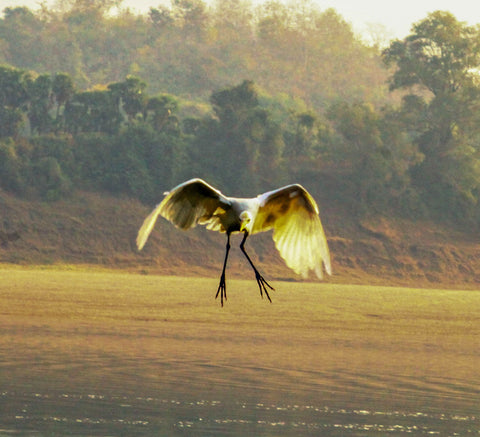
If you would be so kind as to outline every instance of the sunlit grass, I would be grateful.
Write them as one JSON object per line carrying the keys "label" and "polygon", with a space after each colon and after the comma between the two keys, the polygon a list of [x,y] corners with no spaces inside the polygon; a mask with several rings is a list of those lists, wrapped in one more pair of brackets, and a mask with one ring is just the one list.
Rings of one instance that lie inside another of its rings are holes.
{"label": "sunlit grass", "polygon": [[271,293],[273,304],[261,298],[254,277],[243,280],[227,279],[227,301],[222,309],[219,300],[214,299],[219,279],[171,277],[126,273],[97,269],[87,269],[74,266],[64,266],[60,268],[4,268],[0,270],[2,285],[0,293],[0,312],[5,315],[32,315],[36,317],[81,318],[87,321],[91,319],[128,320],[182,320],[218,322],[225,319],[230,322],[248,324],[251,319],[264,326],[278,326],[309,323],[324,326],[377,324],[381,319],[383,324],[405,324],[406,329],[412,321],[417,325],[440,322],[465,324],[480,320],[480,291],[399,288],[393,287],[348,285],[321,283],[272,282],[276,290]]}
{"label": "sunlit grass", "polygon": [[[68,349],[73,333],[77,336],[80,326],[84,331],[112,335],[138,335],[144,345],[154,338],[174,356],[192,359],[217,358],[270,365],[281,359],[282,365],[312,368],[320,361],[331,367],[353,364],[370,367],[379,366],[379,371],[389,367],[417,369],[418,363],[428,363],[428,372],[476,372],[475,360],[480,338],[480,291],[410,289],[375,286],[358,286],[322,283],[272,282],[276,290],[271,293],[273,304],[261,298],[254,278],[227,281],[228,300],[223,308],[214,298],[219,279],[168,277],[76,268],[49,269],[11,268],[1,268],[0,315],[2,321],[17,326],[49,326],[51,330],[58,330],[64,338],[57,343]],[[109,338],[107,344],[98,347],[115,348],[115,341]],[[135,350],[121,352],[134,355]],[[29,342],[29,338],[22,338],[21,342]],[[156,350],[159,345],[152,345],[151,349]]]}

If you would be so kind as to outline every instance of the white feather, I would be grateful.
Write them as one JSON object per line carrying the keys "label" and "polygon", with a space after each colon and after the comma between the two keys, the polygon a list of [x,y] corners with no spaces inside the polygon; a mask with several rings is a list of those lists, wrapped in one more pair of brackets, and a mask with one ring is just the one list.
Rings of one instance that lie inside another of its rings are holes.
{"label": "white feather", "polygon": [[[240,199],[226,196],[200,179],[193,179],[179,185],[169,192],[163,200],[147,217],[139,230],[136,242],[139,250],[143,248],[154,226],[159,214],[181,229],[188,229],[199,224],[204,225],[210,230],[225,232],[238,232],[243,229],[251,234],[273,229],[273,240],[287,266],[305,278],[312,269],[318,277],[322,278],[324,269],[330,276],[332,272],[328,245],[320,218],[318,206],[310,194],[300,185],[291,185],[262,194],[253,199]],[[251,221],[246,223],[245,216]]]}

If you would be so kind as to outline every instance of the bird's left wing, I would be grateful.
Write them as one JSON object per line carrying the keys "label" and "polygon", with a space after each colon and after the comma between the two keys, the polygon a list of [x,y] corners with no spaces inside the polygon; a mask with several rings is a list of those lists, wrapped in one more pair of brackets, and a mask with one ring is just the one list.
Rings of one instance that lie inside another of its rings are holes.
{"label": "bird's left wing", "polygon": [[199,224],[206,224],[212,227],[217,224],[215,213],[220,209],[222,211],[229,206],[229,201],[223,194],[202,180],[197,178],[184,182],[165,194],[167,195],[156,207],[144,221],[138,233],[136,241],[138,249],[141,250],[145,244],[154,226],[159,215],[161,215],[178,227],[182,229],[189,229]]}
{"label": "bird's left wing", "polygon": [[253,226],[252,233],[264,231],[273,228],[273,237],[276,246],[287,266],[305,278],[310,270],[314,270],[319,279],[323,277],[323,265],[327,273],[331,275],[331,264],[328,246],[319,214],[318,206],[313,198],[301,185],[295,184],[262,194],[258,198],[260,206]]}

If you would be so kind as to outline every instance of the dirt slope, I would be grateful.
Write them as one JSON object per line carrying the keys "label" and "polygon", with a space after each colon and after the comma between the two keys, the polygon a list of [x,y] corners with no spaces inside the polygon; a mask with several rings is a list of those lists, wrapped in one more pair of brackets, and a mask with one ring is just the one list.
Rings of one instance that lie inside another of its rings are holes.
{"label": "dirt slope", "polygon": [[[0,244],[0,262],[24,264],[91,264],[163,274],[198,276],[217,276],[223,260],[225,239],[221,234],[209,232],[200,227],[188,232],[179,231],[161,218],[143,252],[139,253],[135,247],[136,232],[150,208],[132,199],[120,199],[88,193],[79,193],[73,199],[51,203],[21,200],[0,190],[0,234],[7,235],[18,231],[20,240]],[[334,274],[328,281],[335,282],[427,286],[478,288],[480,284],[480,236],[454,232],[449,228],[429,223],[373,218],[359,223],[331,208],[323,208],[322,218],[330,244]],[[247,247],[267,277],[273,279],[296,280],[300,279],[285,266],[274,247],[271,236],[268,232],[247,240]],[[251,273],[239,250],[232,250],[228,273],[235,277],[248,277]],[[233,240],[234,247],[240,243],[240,236]]]}

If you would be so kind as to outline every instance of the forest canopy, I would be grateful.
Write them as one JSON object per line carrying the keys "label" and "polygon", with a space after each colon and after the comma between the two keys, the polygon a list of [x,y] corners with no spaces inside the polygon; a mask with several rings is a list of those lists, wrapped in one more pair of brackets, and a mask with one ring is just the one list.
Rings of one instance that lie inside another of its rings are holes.
{"label": "forest canopy", "polygon": [[323,108],[328,100],[335,99],[381,101],[387,94],[385,83],[387,76],[378,51],[361,43],[354,35],[350,26],[332,9],[320,10],[312,1],[306,0],[289,4],[274,0],[255,7],[243,0],[216,0],[209,6],[201,0],[172,0],[170,7],[160,6],[152,8],[147,15],[137,15],[126,9],[113,15],[107,13],[115,2],[108,0],[63,0],[55,7],[34,12],[22,7],[5,8],[0,25],[0,62],[41,73],[67,72],[80,89],[90,89],[100,84],[122,81],[129,75],[141,77],[148,85],[150,94],[162,92],[206,100],[212,92],[248,79],[274,94],[286,92],[304,100],[314,107]]}
{"label": "forest canopy", "polygon": [[67,0],[50,9],[6,8],[0,21],[0,187],[17,194],[54,200],[69,195],[76,188],[136,196],[147,202],[158,201],[159,193],[188,177],[201,176],[232,194],[250,194],[292,181],[304,183],[330,201],[345,205],[351,213],[361,215],[373,211],[427,217],[478,226],[480,218],[480,120],[480,31],[478,26],[468,26],[446,11],[436,11],[412,26],[411,34],[403,40],[393,41],[384,48],[364,44],[335,10],[321,10],[308,0],[287,4],[271,0],[255,8],[246,1],[220,0],[209,6],[200,0],[173,0],[170,7],[153,8],[144,16],[120,8],[116,14],[107,13],[116,2],[104,0]]}

